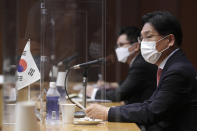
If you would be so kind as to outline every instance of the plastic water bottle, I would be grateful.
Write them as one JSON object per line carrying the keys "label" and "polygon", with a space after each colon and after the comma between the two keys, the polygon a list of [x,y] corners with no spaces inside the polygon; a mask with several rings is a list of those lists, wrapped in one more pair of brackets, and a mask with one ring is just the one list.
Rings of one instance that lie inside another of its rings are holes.
{"label": "plastic water bottle", "polygon": [[46,113],[47,111],[46,118],[46,124],[54,125],[55,124],[59,124],[59,101],[60,95],[56,87],[56,83],[54,82],[50,82],[50,87],[47,92],[46,101]]}

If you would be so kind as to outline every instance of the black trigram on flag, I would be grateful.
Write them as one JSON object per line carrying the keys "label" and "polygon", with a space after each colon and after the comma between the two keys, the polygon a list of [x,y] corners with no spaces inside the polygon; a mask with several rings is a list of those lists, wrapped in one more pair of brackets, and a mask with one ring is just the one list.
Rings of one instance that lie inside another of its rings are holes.
{"label": "black trigram on flag", "polygon": [[23,81],[23,76],[16,76],[18,77],[18,81]]}
{"label": "black trigram on flag", "polygon": [[35,74],[35,69],[31,68],[30,67],[30,71],[29,69],[28,75],[33,76],[34,72]]}
{"label": "black trigram on flag", "polygon": [[26,56],[26,53],[28,52],[24,51],[23,51],[22,55],[25,56]]}

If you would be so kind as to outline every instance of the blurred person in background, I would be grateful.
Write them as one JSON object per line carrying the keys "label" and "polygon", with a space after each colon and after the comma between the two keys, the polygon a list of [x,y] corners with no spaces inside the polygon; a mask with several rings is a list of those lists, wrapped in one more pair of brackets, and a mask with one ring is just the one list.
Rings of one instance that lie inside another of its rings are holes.
{"label": "blurred person in background", "polygon": [[[132,26],[128,27],[124,27],[120,30],[117,42],[115,51],[117,56],[118,61],[122,63],[127,63],[129,66],[128,74],[125,80],[118,85],[113,84],[109,84],[102,81],[102,78],[98,81],[97,86],[93,85],[88,85],[87,90],[87,95],[93,99],[100,99],[104,98],[108,100],[112,100],[114,102],[118,102],[122,101],[126,104],[137,102],[142,102],[150,97],[156,87],[156,83],[155,81],[156,77],[156,73],[157,67],[154,65],[146,62],[143,58],[140,52],[140,43],[138,42],[138,38],[140,35],[140,31],[141,30],[136,27]],[[103,93],[106,96],[102,96]]]}

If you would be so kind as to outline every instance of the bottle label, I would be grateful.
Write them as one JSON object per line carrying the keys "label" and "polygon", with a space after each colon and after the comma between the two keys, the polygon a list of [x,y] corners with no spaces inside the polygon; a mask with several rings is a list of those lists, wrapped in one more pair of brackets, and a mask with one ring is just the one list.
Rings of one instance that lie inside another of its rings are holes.
{"label": "bottle label", "polygon": [[47,96],[46,109],[47,114],[46,119],[49,120],[59,120],[59,96]]}
{"label": "bottle label", "polygon": [[52,120],[55,120],[56,118],[56,111],[52,111]]}

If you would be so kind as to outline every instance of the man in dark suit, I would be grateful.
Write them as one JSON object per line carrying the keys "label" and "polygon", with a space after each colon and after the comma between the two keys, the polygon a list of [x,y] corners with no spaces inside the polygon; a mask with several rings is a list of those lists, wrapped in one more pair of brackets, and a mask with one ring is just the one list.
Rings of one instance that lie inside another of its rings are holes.
{"label": "man in dark suit", "polygon": [[[138,124],[145,125],[147,131],[197,131],[197,89],[196,70],[186,57],[180,47],[182,40],[182,34],[181,27],[179,23],[175,17],[168,12],[155,11],[155,12],[149,13],[143,16],[143,27],[141,33],[142,38],[141,47],[141,51],[142,55],[147,62],[155,64],[159,67],[157,75],[157,80],[158,85],[151,98],[147,100],[142,103],[131,104],[123,106],[109,108],[98,105],[93,105],[96,110],[91,110],[93,109],[92,105],[88,108],[86,112],[88,116],[95,118],[100,118],[105,120],[112,121],[134,122]],[[95,114],[92,113],[95,111]]]}
{"label": "man in dark suit", "polygon": [[[117,41],[116,55],[119,62],[126,63],[130,66],[126,79],[121,83],[119,87],[107,89],[103,88],[96,91],[95,98],[98,99],[104,98],[110,100],[114,102],[124,101],[126,105],[127,104],[137,102],[142,102],[147,99],[151,96],[156,87],[156,81],[155,83],[157,67],[156,66],[145,61],[142,56],[140,52],[140,45],[138,42],[138,38],[140,35],[140,31],[141,30],[136,27],[133,26],[129,27],[125,27],[120,30],[119,35]],[[94,93],[86,93],[91,97]],[[87,90],[90,90],[91,87],[88,87]],[[103,98],[102,94],[106,95]]]}

